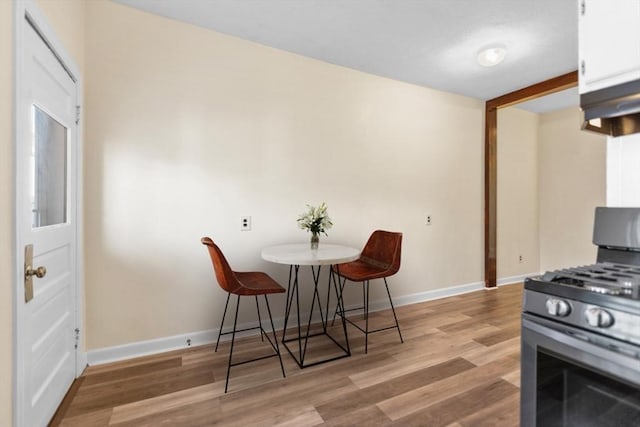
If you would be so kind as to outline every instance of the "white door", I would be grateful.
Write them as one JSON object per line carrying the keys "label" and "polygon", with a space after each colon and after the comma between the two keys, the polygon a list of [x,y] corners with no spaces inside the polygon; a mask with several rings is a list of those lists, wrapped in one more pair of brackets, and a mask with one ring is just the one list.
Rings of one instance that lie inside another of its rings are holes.
{"label": "white door", "polygon": [[[44,426],[49,422],[76,376],[76,255],[77,250],[76,233],[76,173],[77,163],[76,84],[56,57],[28,22],[23,24],[20,57],[20,73],[18,92],[16,166],[16,227],[18,259],[24,259],[27,276],[32,275],[32,292],[19,270],[17,288],[17,390],[18,424],[26,426]],[[26,259],[25,248],[32,244],[33,261]],[[34,273],[38,267],[45,267],[46,273],[41,279]]]}

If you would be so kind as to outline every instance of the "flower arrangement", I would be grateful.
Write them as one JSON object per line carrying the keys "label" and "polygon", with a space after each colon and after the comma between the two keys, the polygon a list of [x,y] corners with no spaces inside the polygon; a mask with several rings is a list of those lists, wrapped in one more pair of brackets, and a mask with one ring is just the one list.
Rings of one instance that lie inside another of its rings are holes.
{"label": "flower arrangement", "polygon": [[318,207],[307,205],[308,209],[305,213],[301,214],[297,220],[298,224],[301,229],[305,229],[314,235],[318,235],[320,233],[327,235],[326,230],[330,229],[333,224],[327,212],[327,206],[325,202],[322,202]]}

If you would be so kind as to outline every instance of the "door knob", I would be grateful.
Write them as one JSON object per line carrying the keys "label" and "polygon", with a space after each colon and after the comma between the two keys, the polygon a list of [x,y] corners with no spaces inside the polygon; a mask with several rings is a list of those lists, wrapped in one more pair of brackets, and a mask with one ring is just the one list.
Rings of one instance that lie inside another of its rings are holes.
{"label": "door knob", "polygon": [[32,266],[27,266],[27,268],[25,272],[25,275],[30,276],[35,276],[39,278],[43,278],[46,274],[46,268],[43,266],[37,267],[35,270],[30,267]]}
{"label": "door knob", "polygon": [[29,302],[33,298],[34,294],[33,285],[33,276],[39,278],[43,278],[46,274],[46,268],[43,266],[38,267],[34,270],[32,266],[33,262],[33,244],[25,245],[24,275],[25,302]]}

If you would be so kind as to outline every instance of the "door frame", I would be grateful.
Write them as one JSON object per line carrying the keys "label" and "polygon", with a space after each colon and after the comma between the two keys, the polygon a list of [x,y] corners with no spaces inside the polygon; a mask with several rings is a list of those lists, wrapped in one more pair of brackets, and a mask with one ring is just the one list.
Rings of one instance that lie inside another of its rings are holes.
{"label": "door frame", "polygon": [[[82,106],[83,88],[80,69],[68,53],[34,0],[14,0],[13,45],[14,49],[13,54],[13,157],[14,161],[13,186],[14,191],[13,204],[14,225],[13,240],[14,265],[13,270],[13,372],[13,426],[22,426],[23,405],[22,396],[19,392],[23,369],[22,362],[22,351],[19,339],[23,328],[24,306],[23,266],[24,260],[24,241],[17,226],[18,216],[20,215],[18,203],[18,185],[21,185],[16,167],[18,160],[18,143],[22,139],[24,130],[21,126],[19,112],[24,110],[20,92],[22,85],[22,51],[24,47],[23,33],[26,25],[32,25],[54,54],[76,84],[76,106]],[[75,146],[77,162],[75,173],[76,206],[70,207],[76,211],[75,237],[76,253],[76,269],[75,273],[76,301],[74,321],[76,326],[80,331],[76,352],[75,375],[77,379],[87,365],[84,330],[84,298],[83,221],[83,137],[83,120],[79,120],[76,127],[76,142]]]}
{"label": "door frame", "polygon": [[529,86],[486,101],[485,107],[484,166],[484,265],[485,269],[484,280],[486,289],[497,286],[497,144],[498,130],[497,113],[498,109],[505,108],[520,103],[555,93],[578,85],[578,74],[577,70]]}

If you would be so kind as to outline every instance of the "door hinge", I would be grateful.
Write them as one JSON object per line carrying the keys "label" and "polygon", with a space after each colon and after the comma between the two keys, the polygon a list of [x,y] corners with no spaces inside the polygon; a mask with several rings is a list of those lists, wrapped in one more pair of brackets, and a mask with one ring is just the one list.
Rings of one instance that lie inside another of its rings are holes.
{"label": "door hinge", "polygon": [[80,334],[80,330],[79,328],[75,328],[75,344],[74,348],[77,349],[79,345]]}
{"label": "door hinge", "polygon": [[581,3],[581,15],[584,16],[586,11],[586,0],[582,0]]}
{"label": "door hinge", "polygon": [[77,105],[76,108],[76,119],[75,123],[78,124],[80,120],[81,108],[81,106]]}

